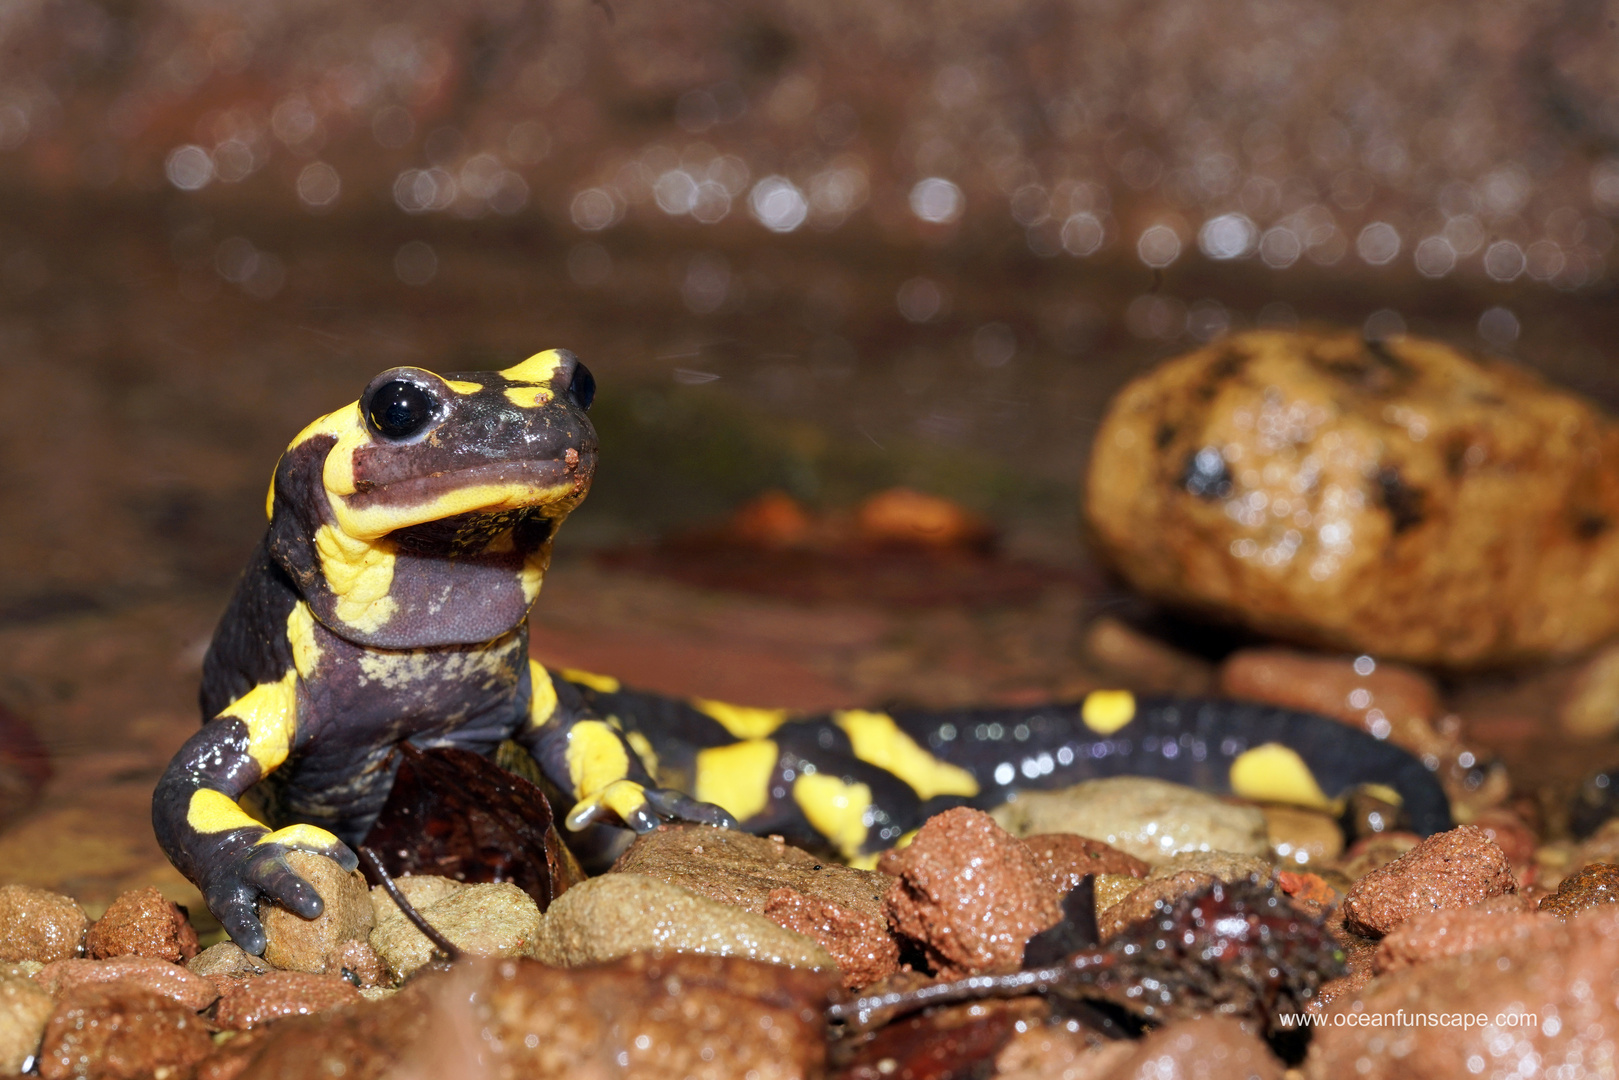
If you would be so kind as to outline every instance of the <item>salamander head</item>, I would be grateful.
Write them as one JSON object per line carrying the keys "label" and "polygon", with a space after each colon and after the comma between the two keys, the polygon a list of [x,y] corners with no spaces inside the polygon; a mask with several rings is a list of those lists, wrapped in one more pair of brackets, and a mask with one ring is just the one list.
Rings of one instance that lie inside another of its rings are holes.
{"label": "salamander head", "polygon": [[317,618],[331,630],[361,644],[393,648],[485,642],[521,624],[541,584],[555,528],[587,493],[596,463],[597,439],[586,413],[595,391],[591,373],[569,352],[551,349],[503,371],[438,375],[418,367],[393,368],[373,378],[357,401],[312,423],[290,443],[277,468],[268,502],[270,555],[289,574]]}

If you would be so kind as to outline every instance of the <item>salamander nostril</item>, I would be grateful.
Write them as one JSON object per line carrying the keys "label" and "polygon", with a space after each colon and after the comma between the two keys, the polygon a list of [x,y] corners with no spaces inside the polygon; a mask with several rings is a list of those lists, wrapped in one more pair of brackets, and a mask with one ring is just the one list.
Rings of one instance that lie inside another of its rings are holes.
{"label": "salamander nostril", "polygon": [[406,438],[421,431],[433,419],[435,404],[433,397],[417,383],[404,380],[393,380],[378,388],[371,398],[367,413],[371,425],[383,436],[394,439]]}
{"label": "salamander nostril", "polygon": [[588,411],[593,401],[596,385],[593,375],[583,363],[577,361],[567,391],[569,398],[580,408]]}

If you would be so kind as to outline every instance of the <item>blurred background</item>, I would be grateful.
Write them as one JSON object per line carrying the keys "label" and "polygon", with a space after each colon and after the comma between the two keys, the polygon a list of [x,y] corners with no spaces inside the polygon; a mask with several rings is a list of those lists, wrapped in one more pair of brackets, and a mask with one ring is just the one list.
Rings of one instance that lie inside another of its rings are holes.
{"label": "blurred background", "polygon": [[[131,809],[196,718],[189,700],[210,626],[261,527],[264,483],[288,437],[396,363],[460,370],[506,366],[546,346],[574,349],[598,375],[603,461],[596,489],[565,531],[536,626],[537,652],[669,689],[805,707],[899,696],[928,701],[1033,700],[1107,679],[1090,619],[1132,604],[1087,558],[1076,507],[1090,438],[1111,394],[1160,359],[1240,328],[1328,322],[1383,336],[1406,330],[1521,361],[1599,402],[1617,401],[1613,247],[1619,196],[1619,7],[1597,1],[983,0],[881,5],[803,0],[438,0],[336,5],[310,0],[11,0],[0,6],[0,533],[0,694],[34,721],[58,755],[98,753],[74,784],[128,787]],[[996,536],[994,569],[947,580],[896,563],[755,567],[737,590],[735,551],[707,565],[715,543],[802,513],[811,531],[897,484],[953,500],[969,537]],[[145,863],[102,852],[101,877],[155,872]],[[8,858],[48,859],[47,828]],[[714,525],[769,491],[781,501]]]}

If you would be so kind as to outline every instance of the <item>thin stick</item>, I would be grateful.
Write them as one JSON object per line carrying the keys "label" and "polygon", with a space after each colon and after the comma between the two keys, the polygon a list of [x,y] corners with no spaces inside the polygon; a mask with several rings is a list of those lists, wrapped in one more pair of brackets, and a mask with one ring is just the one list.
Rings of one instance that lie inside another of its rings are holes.
{"label": "thin stick", "polygon": [[380,881],[385,890],[408,920],[442,952],[449,961],[454,962],[462,959],[462,951],[426,920],[404,895],[393,879],[384,868],[380,859],[372,849],[363,845],[358,848],[358,853],[369,869]]}

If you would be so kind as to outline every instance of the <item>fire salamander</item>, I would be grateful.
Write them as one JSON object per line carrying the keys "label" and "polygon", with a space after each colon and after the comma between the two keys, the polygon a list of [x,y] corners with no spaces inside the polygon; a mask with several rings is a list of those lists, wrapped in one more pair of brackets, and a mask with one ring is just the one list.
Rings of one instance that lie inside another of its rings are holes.
{"label": "fire salamander", "polygon": [[308,918],[320,914],[321,899],[287,864],[289,850],[320,852],[347,868],[391,789],[396,745],[452,746],[491,755],[507,739],[528,750],[547,779],[571,801],[570,829],[609,824],[644,832],[667,820],[736,825],[866,861],[944,807],[998,804],[1014,791],[1119,774],[1148,775],[1256,799],[1332,807],[1357,786],[1376,785],[1425,834],[1450,827],[1446,796],[1420,760],[1354,729],[1310,714],[1226,701],[1139,700],[1124,691],[1096,692],[1073,706],[934,712],[844,710],[814,717],[703,700],[686,702],[625,689],[611,677],[545,668],[527,656],[527,616],[540,588],[557,527],[589,490],[598,444],[587,415],[595,380],[572,353],[552,349],[502,371],[438,375],[412,366],[384,371],[349,405],[316,421],[292,439],[275,471],[267,503],[269,526],[223,617],[205,660],[200,698],[205,724],[177,753],[154,792],[153,821],[161,845],[240,946],[257,954],[265,944],[256,905],[270,899]]}

